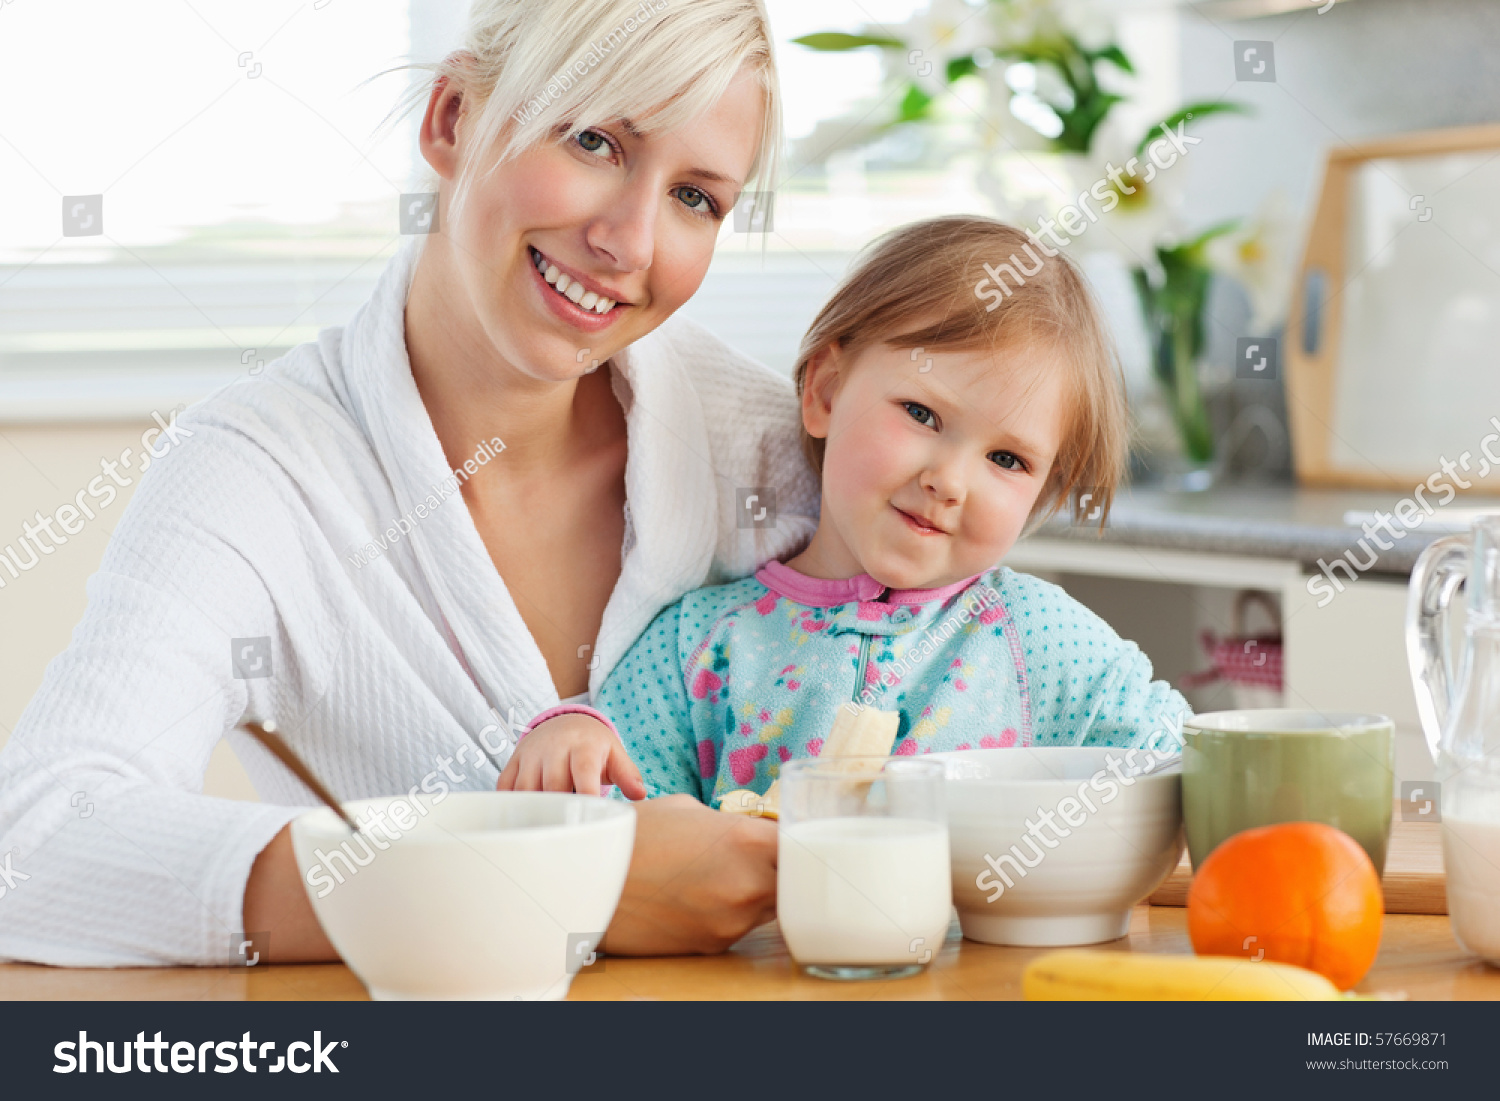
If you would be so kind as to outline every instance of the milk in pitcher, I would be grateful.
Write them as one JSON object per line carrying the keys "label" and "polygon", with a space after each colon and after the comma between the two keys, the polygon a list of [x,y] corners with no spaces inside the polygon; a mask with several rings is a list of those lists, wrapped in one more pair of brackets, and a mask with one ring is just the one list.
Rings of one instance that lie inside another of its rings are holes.
{"label": "milk in pitcher", "polygon": [[1455,935],[1463,947],[1500,966],[1500,823],[1450,817],[1445,814],[1441,822],[1449,914]]}

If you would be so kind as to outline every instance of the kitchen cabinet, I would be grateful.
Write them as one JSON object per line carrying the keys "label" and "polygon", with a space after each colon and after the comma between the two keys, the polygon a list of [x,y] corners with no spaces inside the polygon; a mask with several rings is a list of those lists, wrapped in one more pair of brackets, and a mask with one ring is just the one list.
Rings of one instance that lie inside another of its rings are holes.
{"label": "kitchen cabinet", "polygon": [[[1104,531],[1058,516],[1016,545],[1005,561],[1010,567],[1055,581],[1106,619],[1121,635],[1139,642],[1159,675],[1176,683],[1183,673],[1208,668],[1197,637],[1205,629],[1220,637],[1231,634],[1231,609],[1236,592],[1247,589],[1268,593],[1279,609],[1284,651],[1283,707],[1368,711],[1391,716],[1397,728],[1396,781],[1431,779],[1432,767],[1423,739],[1406,660],[1404,633],[1407,576],[1420,551],[1433,539],[1457,527],[1440,507],[1427,522],[1384,550],[1364,539],[1378,553],[1367,570],[1334,566],[1348,552],[1359,565],[1371,561],[1360,542],[1365,533],[1343,521],[1348,511],[1390,510],[1397,494],[1267,487],[1218,489],[1199,494],[1175,494],[1149,489],[1125,490]],[[1188,694],[1198,711],[1236,706],[1228,691],[1201,688]],[[1472,508],[1500,502],[1458,498],[1452,508]],[[1252,619],[1250,634],[1269,626]]]}

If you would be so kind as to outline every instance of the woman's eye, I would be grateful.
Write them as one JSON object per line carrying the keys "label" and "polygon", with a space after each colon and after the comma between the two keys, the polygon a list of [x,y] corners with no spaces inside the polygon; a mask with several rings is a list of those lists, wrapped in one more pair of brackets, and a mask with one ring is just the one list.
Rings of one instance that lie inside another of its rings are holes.
{"label": "woman's eye", "polygon": [[717,208],[710,197],[704,192],[694,187],[683,185],[673,189],[670,193],[692,212],[707,215],[717,215]]}
{"label": "woman's eye", "polygon": [[586,151],[593,153],[609,149],[609,141],[596,130],[582,130],[574,137],[577,144]]}
{"label": "woman's eye", "polygon": [[909,415],[920,424],[935,428],[936,422],[935,414],[925,406],[919,403],[907,401],[902,403]]}
{"label": "woman's eye", "polygon": [[994,451],[988,457],[1000,467],[1007,470],[1026,470],[1025,462],[1013,453],[1006,451]]}

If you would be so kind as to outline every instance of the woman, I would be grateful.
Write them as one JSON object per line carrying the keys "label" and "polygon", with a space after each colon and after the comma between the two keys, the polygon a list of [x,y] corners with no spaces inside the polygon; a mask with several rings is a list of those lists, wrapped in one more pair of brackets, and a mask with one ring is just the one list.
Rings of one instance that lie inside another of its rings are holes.
{"label": "woman", "polygon": [[[356,317],[181,417],[177,443],[142,482],[89,588],[89,611],[0,756],[0,851],[13,848],[20,881],[0,908],[0,955],[66,965],[233,963],[247,937],[269,961],[336,958],[313,915],[292,854],[287,824],[311,795],[237,727],[248,719],[274,720],[305,761],[345,800],[414,789],[493,789],[515,724],[594,688],[658,609],[711,578],[741,576],[807,538],[817,489],[799,454],[790,385],[673,314],[701,284],[723,219],[750,178],[768,179],[778,131],[777,87],[765,14],[758,0],[477,0],[463,49],[436,68],[419,139],[439,192],[437,232],[409,237]],[[773,912],[775,833],[769,822],[729,821],[685,798],[641,804],[632,872],[605,947],[614,952],[718,951]],[[266,803],[238,803],[200,795],[208,755],[227,733]],[[770,489],[781,512],[774,527],[738,523],[740,499]]]}

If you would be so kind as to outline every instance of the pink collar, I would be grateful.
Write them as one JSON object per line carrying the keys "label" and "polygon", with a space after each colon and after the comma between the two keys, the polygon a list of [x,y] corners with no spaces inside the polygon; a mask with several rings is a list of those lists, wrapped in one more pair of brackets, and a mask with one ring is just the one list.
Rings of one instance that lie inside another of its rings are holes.
{"label": "pink collar", "polygon": [[839,604],[877,602],[895,605],[943,602],[969,587],[981,574],[940,588],[901,590],[889,590],[867,574],[841,579],[823,579],[810,577],[774,559],[756,573],[756,579],[773,591],[797,603],[814,607],[831,607]]}

